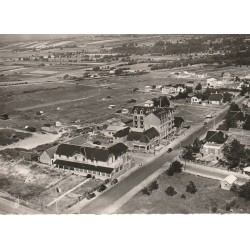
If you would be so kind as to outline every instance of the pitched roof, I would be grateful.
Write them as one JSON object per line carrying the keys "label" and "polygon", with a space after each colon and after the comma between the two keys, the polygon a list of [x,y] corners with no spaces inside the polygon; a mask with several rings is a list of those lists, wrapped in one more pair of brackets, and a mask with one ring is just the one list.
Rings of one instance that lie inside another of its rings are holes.
{"label": "pitched roof", "polygon": [[143,114],[147,114],[152,112],[155,108],[153,107],[137,106],[134,106],[132,110],[132,112],[133,114],[136,110],[138,114],[139,113],[140,113],[142,110]]}
{"label": "pitched roof", "polygon": [[211,142],[219,144],[222,144],[227,140],[228,136],[224,133],[221,131],[208,131],[205,139],[207,142]]}
{"label": "pitched roof", "polygon": [[126,127],[126,128],[120,130],[116,132],[113,136],[113,137],[117,138],[121,138],[127,136],[130,130],[130,127]]}
{"label": "pitched roof", "polygon": [[230,184],[233,184],[237,179],[234,175],[230,175],[228,176],[221,181],[225,181]]}
{"label": "pitched roof", "polygon": [[56,164],[61,165],[63,166],[76,168],[88,170],[101,172],[105,173],[110,174],[112,173],[114,169],[112,168],[105,167],[92,165],[77,162],[73,162],[61,160],[57,160],[53,163]]}
{"label": "pitched roof", "polygon": [[58,146],[57,144],[56,146],[54,146],[45,150],[46,151],[43,151],[47,153],[49,157],[53,158],[54,157],[54,153],[56,153]]}
{"label": "pitched roof", "polygon": [[158,118],[162,119],[162,118],[165,114],[169,114],[167,113],[173,112],[173,109],[168,107],[164,107],[162,108],[158,108],[157,110],[153,111],[153,114],[157,116]]}
{"label": "pitched roof", "polygon": [[210,95],[208,101],[221,101],[223,99],[223,95],[221,94],[213,93],[211,94]]}
{"label": "pitched roof", "polygon": [[72,157],[75,153],[81,154],[88,159],[93,160],[105,162],[107,161],[111,154],[113,154],[116,158],[125,152],[126,152],[127,148],[123,143],[118,143],[107,149],[92,147],[83,147],[76,145],[64,144],[60,144],[56,150],[56,154],[60,155],[64,155],[70,157]]}
{"label": "pitched roof", "polygon": [[130,141],[138,141],[146,143],[150,142],[152,139],[158,136],[159,136],[159,134],[157,130],[153,127],[151,127],[151,128],[143,132],[141,132],[131,131],[128,135],[127,140]]}

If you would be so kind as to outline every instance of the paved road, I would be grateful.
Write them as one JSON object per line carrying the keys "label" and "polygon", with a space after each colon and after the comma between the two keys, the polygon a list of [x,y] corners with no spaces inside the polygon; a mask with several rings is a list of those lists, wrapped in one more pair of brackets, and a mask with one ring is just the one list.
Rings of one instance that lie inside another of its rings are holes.
{"label": "paved road", "polygon": [[224,170],[216,168],[204,166],[202,165],[191,163],[189,163],[189,162],[185,164],[185,171],[190,173],[214,179],[221,180],[231,174],[237,177],[237,181],[236,182],[240,185],[245,184],[250,179],[249,176],[242,176],[241,174],[231,171]]}
{"label": "paved road", "polygon": [[[130,175],[122,181],[116,184],[116,186],[108,190],[80,210],[80,213],[85,214],[102,214],[102,210],[103,211],[123,196],[127,194],[131,190],[146,179],[155,172],[164,166],[168,162],[170,163],[176,156],[180,154],[180,150],[181,146],[185,146],[191,144],[194,140],[194,139],[202,136],[215,124],[220,123],[226,114],[230,106],[226,106],[215,118],[210,120],[206,126],[202,126],[199,128],[192,134],[183,138],[180,145],[176,145],[173,149],[175,149],[170,153],[164,154],[158,158],[147,164],[143,167],[137,170]],[[242,98],[240,101],[236,101],[239,103],[242,102]]]}
{"label": "paved road", "polygon": [[16,205],[14,202],[8,200],[1,197],[0,198],[0,210],[6,213],[7,214],[20,214],[24,215],[29,214],[41,214],[41,212],[34,210],[30,208],[26,207],[22,205],[19,205],[17,208]]}

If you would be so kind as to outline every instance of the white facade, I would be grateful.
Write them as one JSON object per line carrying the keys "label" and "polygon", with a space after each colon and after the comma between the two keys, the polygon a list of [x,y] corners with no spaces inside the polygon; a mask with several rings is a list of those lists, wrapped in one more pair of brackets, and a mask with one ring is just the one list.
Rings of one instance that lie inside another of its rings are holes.
{"label": "white facade", "polygon": [[222,180],[221,181],[221,188],[225,190],[230,190],[233,184],[236,182],[237,178],[233,175],[230,175],[228,176]]}
{"label": "white facade", "polygon": [[154,106],[154,102],[150,100],[147,100],[144,104],[145,107],[153,107]]}
{"label": "white facade", "polygon": [[191,103],[200,103],[202,100],[194,96],[194,97],[191,98]]}

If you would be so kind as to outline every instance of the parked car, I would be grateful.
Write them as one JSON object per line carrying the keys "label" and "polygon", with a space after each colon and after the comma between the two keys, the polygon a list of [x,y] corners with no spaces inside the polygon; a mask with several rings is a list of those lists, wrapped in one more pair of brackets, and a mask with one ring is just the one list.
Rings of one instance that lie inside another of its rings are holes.
{"label": "parked car", "polygon": [[118,180],[116,178],[111,181],[111,185],[114,185],[118,183]]}
{"label": "parked car", "polygon": [[98,188],[97,192],[98,190],[98,192],[102,192],[108,188],[103,184]]}
{"label": "parked car", "polygon": [[101,142],[99,141],[93,141],[93,144],[100,145],[101,145]]}
{"label": "parked car", "polygon": [[173,149],[172,148],[168,148],[167,152],[169,153],[172,152]]}
{"label": "parked car", "polygon": [[87,193],[86,198],[89,200],[95,197],[97,195],[94,193]]}

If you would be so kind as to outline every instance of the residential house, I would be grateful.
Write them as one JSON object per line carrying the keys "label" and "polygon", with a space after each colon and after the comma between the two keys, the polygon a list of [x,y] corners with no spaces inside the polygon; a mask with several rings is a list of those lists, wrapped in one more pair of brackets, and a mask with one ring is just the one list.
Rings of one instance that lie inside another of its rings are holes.
{"label": "residential house", "polygon": [[147,100],[144,104],[145,107],[153,107],[154,106],[154,102],[151,100]]}
{"label": "residential house", "polygon": [[191,99],[191,104],[196,104],[201,103],[202,100],[198,98],[195,96],[194,95]]}
{"label": "residential house", "polygon": [[152,107],[138,106],[134,106],[132,110],[133,118],[133,127],[138,128],[144,128],[144,122],[145,116],[154,110],[156,110],[156,108]]}
{"label": "residential house", "polygon": [[221,131],[208,131],[205,139],[206,143],[204,144],[202,149],[202,153],[206,155],[211,154],[213,155],[215,159],[218,159],[219,156],[221,156],[223,148],[224,148],[224,143],[227,141],[228,137],[226,134]]}
{"label": "residential house", "polygon": [[130,127],[126,127],[124,128],[120,130],[119,130],[113,134],[113,140],[115,143],[122,142],[122,143],[126,141],[127,139],[127,137],[130,131]]}
{"label": "residential house", "polygon": [[211,88],[215,88],[220,87],[224,84],[223,83],[222,81],[219,81],[214,78],[211,78],[207,79],[207,86],[205,87]]}
{"label": "residential house", "polygon": [[221,105],[223,101],[223,95],[221,94],[216,93],[212,93],[212,95],[211,93],[208,99],[208,103],[214,105]]}
{"label": "residential house", "polygon": [[152,91],[152,87],[150,86],[145,86],[145,91],[148,92]]}
{"label": "residential house", "polygon": [[90,174],[99,178],[107,178],[112,179],[117,177],[129,169],[130,169],[132,161],[127,152],[128,147],[122,143],[118,143],[108,148],[90,147],[66,144],[59,145],[54,155],[54,160],[53,165],[58,168],[65,170],[69,170],[81,174]]}
{"label": "residential house", "polygon": [[186,91],[186,86],[182,84],[179,84],[174,86],[170,85],[167,85],[162,88],[162,94],[174,96],[179,95],[177,94],[182,93]]}
{"label": "residential house", "polygon": [[220,185],[222,189],[226,190],[230,190],[233,184],[236,182],[237,178],[233,175],[230,175],[228,176],[222,180],[221,179],[221,183]]}
{"label": "residential house", "polygon": [[55,154],[58,147],[58,145],[55,146],[47,149],[40,155],[39,160],[41,163],[51,166],[53,165],[54,154]]}
{"label": "residential house", "polygon": [[115,125],[108,125],[106,129],[104,131],[103,129],[103,134],[108,137],[112,138],[113,136],[116,132],[125,128],[125,126]]}
{"label": "residential house", "polygon": [[156,128],[160,135],[160,139],[168,138],[169,136],[173,134],[175,130],[174,125],[174,112],[172,108],[164,107],[163,108],[159,108],[150,113],[145,116],[144,123],[144,127],[146,130],[152,127]]}
{"label": "residential house", "polygon": [[158,146],[160,142],[160,135],[158,131],[153,127],[150,128],[144,131],[130,131],[127,137],[127,145],[128,145],[130,149],[141,152],[148,152],[154,150],[156,146]]}

